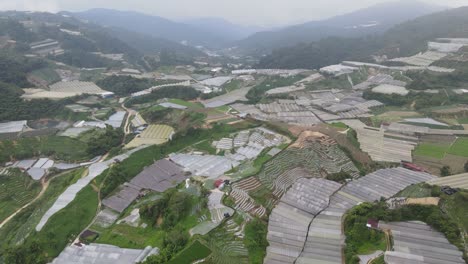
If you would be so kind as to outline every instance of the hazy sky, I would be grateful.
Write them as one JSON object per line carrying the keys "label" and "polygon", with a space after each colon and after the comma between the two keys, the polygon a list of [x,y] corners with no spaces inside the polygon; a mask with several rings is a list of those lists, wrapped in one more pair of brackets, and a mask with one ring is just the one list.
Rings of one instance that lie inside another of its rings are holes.
{"label": "hazy sky", "polygon": [[[72,11],[80,11],[92,8],[100,7],[124,10],[135,10],[176,20],[197,17],[222,17],[232,22],[245,25],[278,26],[325,18],[345,13],[378,3],[390,1],[388,0],[272,0],[0,0],[0,10],[18,10],[47,11],[54,12],[63,10]],[[468,5],[468,0],[421,0],[426,2],[453,7]]]}

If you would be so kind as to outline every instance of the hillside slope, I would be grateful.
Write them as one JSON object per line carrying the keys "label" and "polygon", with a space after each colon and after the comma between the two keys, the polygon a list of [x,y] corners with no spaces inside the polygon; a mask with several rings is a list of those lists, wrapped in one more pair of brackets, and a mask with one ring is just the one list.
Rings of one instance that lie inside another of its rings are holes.
{"label": "hillside slope", "polygon": [[423,51],[427,48],[427,41],[433,40],[440,37],[468,37],[468,7],[462,7],[428,15],[397,25],[381,34],[357,38],[345,38],[331,37],[307,44],[300,44],[293,47],[278,49],[262,59],[257,67],[264,68],[319,68],[324,66],[341,62],[343,60],[355,60],[372,61],[371,55],[386,55],[389,57],[393,57],[413,55],[418,52]]}
{"label": "hillside slope", "polygon": [[374,33],[381,33],[395,25],[420,16],[443,10],[444,8],[415,1],[399,1],[397,2],[383,3],[347,14],[320,21],[315,21],[289,27],[283,29],[278,31],[266,32],[259,32],[237,43],[240,49],[247,52],[264,53],[281,47],[292,46],[299,43],[307,43],[329,37],[333,36],[342,37],[359,37]]}
{"label": "hillside slope", "polygon": [[93,22],[102,26],[122,28],[131,31],[152,36],[152,37],[161,38],[177,42],[185,41],[194,46],[196,45],[215,46],[226,42],[226,40],[221,37],[187,24],[175,22],[164,18],[131,11],[121,11],[106,9],[92,9],[84,12],[72,13],[75,17]]}

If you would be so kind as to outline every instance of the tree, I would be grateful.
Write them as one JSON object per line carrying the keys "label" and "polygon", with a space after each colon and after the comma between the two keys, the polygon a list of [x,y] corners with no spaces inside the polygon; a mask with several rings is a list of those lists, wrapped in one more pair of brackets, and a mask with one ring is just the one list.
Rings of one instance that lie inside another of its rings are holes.
{"label": "tree", "polygon": [[451,175],[451,170],[449,166],[443,166],[440,171],[441,176],[444,177]]}
{"label": "tree", "polygon": [[464,166],[465,173],[466,172],[468,172],[468,161],[467,161]]}

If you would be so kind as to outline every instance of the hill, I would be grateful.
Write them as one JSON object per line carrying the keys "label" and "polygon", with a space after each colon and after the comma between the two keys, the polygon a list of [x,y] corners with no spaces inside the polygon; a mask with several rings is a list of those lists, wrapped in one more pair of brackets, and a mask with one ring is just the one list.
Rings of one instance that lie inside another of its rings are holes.
{"label": "hill", "polygon": [[228,41],[237,41],[247,37],[257,32],[264,31],[266,28],[251,26],[245,26],[234,24],[222,18],[207,17],[203,18],[197,18],[183,21],[184,23],[215,35],[219,36]]}
{"label": "hill", "polygon": [[319,68],[328,65],[338,63],[344,60],[359,60],[373,62],[371,55],[386,55],[391,58],[395,57],[413,55],[418,52],[426,50],[428,41],[443,37],[468,37],[468,7],[461,7],[424,16],[415,19],[395,26],[388,30],[384,33],[354,38],[331,37],[307,44],[299,44],[293,47],[278,49],[262,59],[257,67],[264,68],[268,68],[272,67],[281,68]]}
{"label": "hill", "polygon": [[121,11],[106,9],[92,9],[84,12],[72,13],[75,17],[93,22],[102,26],[121,28],[130,31],[152,36],[152,37],[161,38],[177,42],[186,42],[192,46],[201,45],[213,47],[227,42],[225,38],[200,29],[197,27],[182,23],[174,22],[164,18],[131,11]]}
{"label": "hill", "polygon": [[237,43],[239,48],[246,52],[264,53],[281,47],[292,46],[299,43],[307,43],[329,37],[333,36],[340,37],[358,37],[376,33],[382,33],[395,25],[420,16],[443,10],[444,8],[415,1],[400,1],[394,2],[378,4],[374,6],[343,15],[324,20],[308,22],[303,24],[287,27],[278,31],[262,32],[257,33]]}

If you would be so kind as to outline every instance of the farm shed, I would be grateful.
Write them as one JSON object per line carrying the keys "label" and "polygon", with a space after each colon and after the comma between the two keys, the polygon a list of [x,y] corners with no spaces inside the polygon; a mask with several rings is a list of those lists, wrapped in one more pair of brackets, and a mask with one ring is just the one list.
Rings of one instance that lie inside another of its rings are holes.
{"label": "farm shed", "polygon": [[147,247],[144,249],[131,249],[121,248],[111,245],[90,243],[89,245],[81,244],[73,244],[65,248],[59,256],[53,260],[52,264],[87,264],[91,263],[108,264],[130,264],[139,263],[145,260],[149,256],[160,253],[158,248]]}
{"label": "farm shed", "polygon": [[457,263],[462,264],[466,262],[462,259],[463,254],[457,247],[449,243],[449,242],[442,233],[438,232],[423,222],[417,221],[413,221],[411,222],[392,222],[388,223],[382,222],[379,223],[379,228],[386,230],[390,230],[393,238],[393,251],[387,251],[385,254],[385,259],[386,263],[391,264],[415,263],[422,264],[440,264],[455,264]]}

